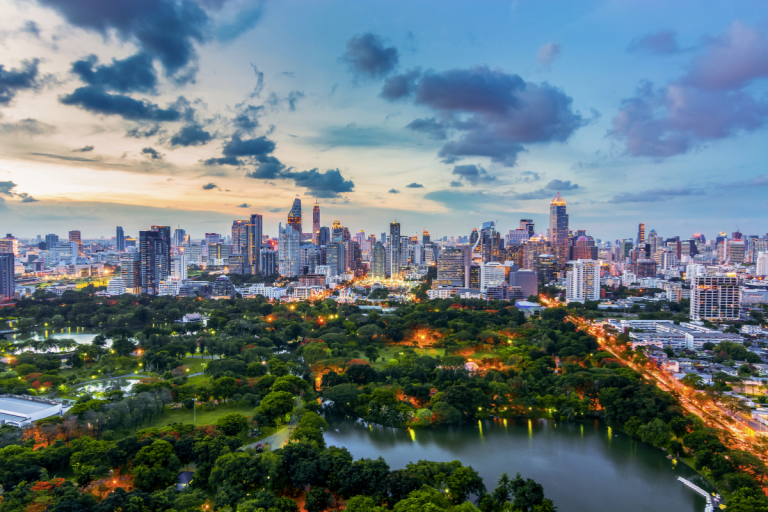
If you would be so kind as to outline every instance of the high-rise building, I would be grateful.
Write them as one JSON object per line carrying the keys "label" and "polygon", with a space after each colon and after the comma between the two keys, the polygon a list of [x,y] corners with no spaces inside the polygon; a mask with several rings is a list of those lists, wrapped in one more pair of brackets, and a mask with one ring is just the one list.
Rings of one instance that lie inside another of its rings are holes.
{"label": "high-rise building", "polygon": [[636,243],[638,245],[644,244],[645,242],[645,225],[644,223],[640,223],[638,227],[638,235]]}
{"label": "high-rise building", "polygon": [[520,219],[519,229],[528,232],[528,238],[533,237],[535,233],[534,227],[534,223],[532,219]]}
{"label": "high-rise building", "polygon": [[557,257],[552,254],[539,254],[536,259],[536,271],[540,285],[546,285],[556,279],[558,270],[557,261]]}
{"label": "high-rise building", "polygon": [[287,224],[284,229],[280,223],[279,228],[278,261],[280,275],[286,277],[295,277],[299,275],[299,261],[300,231],[296,230],[293,226]]}
{"label": "high-rise building", "polygon": [[372,252],[372,257],[371,274],[374,279],[386,279],[386,250],[381,242],[377,242],[374,246]]}
{"label": "high-rise building", "polygon": [[59,239],[58,235],[54,234],[46,234],[45,239],[46,249],[50,251],[54,248],[59,241]]}
{"label": "high-rise building", "polygon": [[572,262],[572,269],[567,271],[566,278],[566,303],[574,302],[597,301],[600,299],[600,265],[598,261],[585,259],[580,259]]}
{"label": "high-rise building", "polygon": [[123,252],[125,249],[125,237],[123,228],[121,226],[117,226],[116,230],[115,247],[118,252]]}
{"label": "high-rise building", "polygon": [[302,229],[302,218],[301,201],[299,198],[295,198],[293,204],[288,216],[287,224],[299,233],[299,237],[301,237]]}
{"label": "high-rise building", "polygon": [[326,265],[330,267],[331,275],[338,275],[346,272],[346,244],[343,242],[333,242],[326,247]]}
{"label": "high-rise building", "polygon": [[542,236],[534,236],[527,241],[524,246],[523,261],[522,267],[531,270],[536,271],[537,267],[537,259],[539,254],[547,253],[547,254],[551,252],[551,243],[543,238]]}
{"label": "high-rise building", "polygon": [[78,255],[82,255],[83,254],[82,247],[81,232],[78,230],[72,230],[74,231],[69,231],[69,240],[70,242],[74,242],[78,244]]}
{"label": "high-rise building", "polygon": [[498,262],[490,262],[481,264],[480,290],[485,293],[489,287],[493,287],[501,285],[501,283],[506,282],[507,277],[505,266]]}
{"label": "high-rise building", "polygon": [[690,315],[691,320],[696,321],[708,320],[713,321],[738,320],[740,312],[740,290],[738,277],[712,276],[693,276],[691,286]]}
{"label": "high-rise building", "polygon": [[233,220],[231,231],[231,248],[230,255],[241,254],[246,254],[248,249],[248,228],[249,220]]}
{"label": "high-rise building", "polygon": [[450,247],[443,250],[437,260],[437,283],[441,286],[463,287],[465,284],[465,273],[467,264],[466,249],[458,247]]}
{"label": "high-rise building", "polygon": [[318,232],[318,239],[317,243],[321,246],[328,246],[331,242],[331,233],[330,228],[326,227],[321,227]]}
{"label": "high-rise building", "polygon": [[582,235],[572,240],[570,250],[570,260],[575,261],[580,259],[591,260],[597,260],[598,256],[598,249],[594,240],[592,237]]}
{"label": "high-rise building", "polygon": [[15,270],[15,255],[11,252],[0,252],[0,302],[6,302],[13,299],[15,291],[15,278],[14,274]]}
{"label": "high-rise building", "polygon": [[320,209],[319,205],[316,199],[316,202],[313,208],[313,225],[312,230],[313,242],[319,246],[318,238],[320,227]]}
{"label": "high-rise building", "polygon": [[510,286],[521,288],[524,298],[527,298],[532,295],[534,296],[538,296],[538,276],[534,271],[525,269],[520,269],[510,273],[508,278]]}
{"label": "high-rise building", "polygon": [[568,216],[566,212],[566,202],[558,192],[556,196],[550,203],[550,213],[549,236],[552,247],[552,251],[556,258],[557,266],[558,270],[563,270],[568,259]]}
{"label": "high-rise building", "polygon": [[178,280],[182,281],[187,279],[187,260],[186,255],[183,253],[172,257],[171,262],[171,277]]}
{"label": "high-rise building", "polygon": [[252,214],[247,225],[247,260],[248,272],[253,275],[271,275],[273,271],[268,272],[262,269],[262,259],[260,254],[262,250],[263,224],[263,219],[261,214]]}
{"label": "high-rise building", "polygon": [[334,220],[332,225],[331,232],[331,243],[340,243],[344,241],[344,228],[338,220]]}
{"label": "high-rise building", "polygon": [[400,230],[400,222],[392,222],[390,225],[389,247],[390,259],[391,278],[399,278],[401,267],[401,252],[400,243],[401,239]]}
{"label": "high-rise building", "polygon": [[762,251],[758,253],[756,260],[756,270],[755,272],[757,276],[768,276],[768,252]]}
{"label": "high-rise building", "polygon": [[19,256],[19,241],[11,234],[7,234],[5,238],[0,238],[0,253],[9,253],[15,256]]}
{"label": "high-rise building", "polygon": [[186,233],[184,229],[178,228],[174,230],[172,244],[173,246],[178,247],[184,244],[186,237]]}
{"label": "high-rise building", "polygon": [[[140,292],[143,294],[158,295],[159,282],[168,278],[170,267],[170,236],[165,236],[166,232],[155,229],[147,231],[140,231],[139,241],[140,267]],[[168,235],[170,230],[168,227]]]}
{"label": "high-rise building", "polygon": [[299,246],[299,275],[303,275],[314,274],[316,268],[320,263],[320,253],[319,249],[316,245],[306,243]]}
{"label": "high-rise building", "polygon": [[425,229],[423,229],[422,238],[422,244],[426,246],[426,245],[430,243],[431,241],[430,232]]}
{"label": "high-rise building", "polygon": [[500,234],[495,229],[495,221],[484,222],[479,233],[478,244],[478,251],[480,255],[480,259],[482,263],[495,262],[502,262]]}
{"label": "high-rise building", "polygon": [[734,264],[739,264],[744,263],[745,259],[745,243],[740,239],[735,239],[728,242],[728,259],[729,263]]}

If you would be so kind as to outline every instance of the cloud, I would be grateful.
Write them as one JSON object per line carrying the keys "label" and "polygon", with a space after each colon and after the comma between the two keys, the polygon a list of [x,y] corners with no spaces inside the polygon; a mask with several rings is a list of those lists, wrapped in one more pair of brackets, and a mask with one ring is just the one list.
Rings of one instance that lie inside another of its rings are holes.
{"label": "cloud", "polygon": [[393,188],[389,190],[388,193],[395,194],[401,193],[400,192],[400,191]]}
{"label": "cloud", "polygon": [[31,118],[27,118],[14,122],[4,123],[0,123],[0,133],[14,133],[23,134],[31,136],[40,135],[47,135],[55,133],[57,131],[55,127],[46,123]]}
{"label": "cloud", "polygon": [[443,140],[447,138],[447,130],[445,126],[437,121],[435,117],[425,119],[417,119],[406,125],[406,128],[419,132],[427,134],[431,138],[438,140]]}
{"label": "cloud", "polygon": [[394,47],[385,47],[381,37],[370,32],[350,38],[346,45],[346,51],[342,58],[347,64],[351,72],[357,76],[372,79],[382,78],[394,70],[399,61],[399,51]]}
{"label": "cloud", "polygon": [[553,179],[542,188],[531,192],[515,194],[511,197],[514,199],[521,200],[536,200],[550,198],[554,197],[555,193],[580,189],[579,185],[570,181],[564,181],[557,179]]}
{"label": "cloud", "polygon": [[22,69],[8,69],[0,64],[0,106],[8,106],[19,91],[26,90],[36,90],[39,86],[38,79],[38,69],[39,59],[22,61]]}
{"label": "cloud", "polygon": [[677,42],[677,35],[675,31],[662,29],[655,33],[645,35],[631,42],[627,47],[627,51],[632,52],[643,52],[660,55],[671,54],[677,53],[681,51]]}
{"label": "cloud", "polygon": [[90,86],[122,93],[133,92],[153,92],[157,85],[157,78],[152,59],[149,55],[141,52],[122,60],[113,59],[111,65],[97,65],[98,59],[96,55],[90,55],[85,59],[77,61],[72,64],[72,72],[78,75],[81,80]]}
{"label": "cloud", "polygon": [[283,172],[279,177],[285,179],[293,179],[296,187],[303,187],[308,190],[304,194],[320,198],[337,198],[343,193],[354,192],[354,183],[350,180],[345,180],[338,169],[329,169],[324,173],[320,173],[317,168],[306,171],[298,171],[300,172],[287,171]]}
{"label": "cloud", "polygon": [[413,182],[407,185],[406,184],[406,188],[424,188],[424,186],[423,185],[418,183]]}
{"label": "cloud", "polygon": [[[17,185],[11,181],[0,181],[0,195],[4,195],[10,197],[15,197],[20,198],[22,203],[37,202],[39,201],[34,198],[27,193],[24,192],[18,193],[14,191]],[[0,203],[5,201],[0,197]]]}
{"label": "cloud", "polygon": [[249,134],[259,126],[259,117],[264,114],[264,106],[244,105],[246,106],[241,107],[233,119],[233,123],[236,129]]}
{"label": "cloud", "polygon": [[768,99],[763,95],[755,95],[746,88],[756,79],[768,76],[768,37],[753,29],[735,21],[723,34],[709,39],[703,53],[693,58],[686,73],[679,79],[659,88],[648,82],[641,82],[633,97],[623,100],[621,109],[612,121],[612,127],[608,135],[623,142],[629,155],[650,157],[661,159],[697,149],[708,142],[762,129],[768,119]]}
{"label": "cloud", "polygon": [[180,120],[182,113],[172,106],[167,109],[163,109],[147,100],[137,100],[127,96],[110,94],[93,86],[87,86],[76,89],[73,93],[61,96],[58,100],[63,104],[76,106],[96,114],[109,115],[117,115],[127,120],[164,121],[175,121]]}
{"label": "cloud", "polygon": [[538,181],[541,179],[542,175],[543,174],[532,171],[523,171],[514,179],[515,183],[528,183]]}
{"label": "cloud", "polygon": [[481,191],[468,191],[452,190],[443,190],[433,191],[424,195],[424,199],[434,201],[442,204],[453,211],[479,211],[487,209],[490,204],[498,205],[501,207],[507,207],[511,206],[508,196],[499,195]]}
{"label": "cloud", "polygon": [[232,41],[253,28],[261,18],[263,11],[263,5],[260,1],[253,6],[238,13],[231,22],[219,25],[215,30],[216,38],[218,41],[226,43]]}
{"label": "cloud", "polygon": [[[455,69],[439,73],[428,71],[421,76],[406,93],[416,105],[428,107],[434,111],[441,125],[459,133],[458,138],[448,140],[438,153],[444,163],[454,163],[466,157],[485,157],[509,167],[516,165],[517,155],[526,149],[526,145],[565,141],[586,122],[582,116],[571,109],[572,99],[560,90],[545,83],[539,85],[525,81],[519,76],[483,66],[467,69]],[[391,101],[399,99],[382,91],[382,96]]]}
{"label": "cloud", "polygon": [[404,73],[392,76],[386,79],[381,91],[380,96],[389,101],[395,101],[409,97],[414,91],[416,86],[417,80],[421,77],[422,73],[420,68],[415,68]]}
{"label": "cloud", "polygon": [[705,194],[702,190],[694,189],[685,185],[684,187],[670,188],[665,189],[657,188],[634,193],[623,193],[618,195],[614,195],[608,202],[617,204],[643,202],[653,202],[664,201],[677,196],[703,195]]}
{"label": "cloud", "polygon": [[467,165],[456,165],[453,170],[452,174],[464,179],[475,186],[482,182],[491,182],[496,180],[497,178],[488,174],[486,170],[479,166],[472,164]]}
{"label": "cloud", "polygon": [[126,133],[126,137],[139,138],[148,138],[160,133],[163,133],[164,131],[160,129],[160,124],[153,124],[151,125],[142,126],[130,129]]}
{"label": "cloud", "polygon": [[559,55],[562,49],[562,45],[559,43],[551,42],[542,46],[537,50],[536,59],[539,64],[543,66],[548,68],[552,63]]}
{"label": "cloud", "polygon": [[18,196],[22,198],[21,203],[39,202],[40,201],[29,195],[26,193],[22,193]]}
{"label": "cloud", "polygon": [[46,5],[56,10],[72,25],[102,34],[105,38],[114,33],[121,40],[135,43],[144,54],[161,62],[167,76],[171,76],[181,81],[187,81],[194,76],[194,64],[196,60],[195,43],[206,42],[211,20],[205,10],[196,2],[189,0],[150,0],[119,2],[104,2],[89,0],[40,0],[41,4]]}
{"label": "cloud", "polygon": [[289,110],[293,112],[296,108],[296,103],[301,99],[305,97],[304,93],[301,91],[290,91],[286,99],[289,106]]}
{"label": "cloud", "polygon": [[94,150],[94,146],[92,145],[86,145],[86,146],[72,150],[72,152],[78,152],[82,153],[86,152],[90,152]]}
{"label": "cloud", "polygon": [[455,181],[455,180],[450,182],[450,186],[454,188],[459,188],[465,186],[459,181]]}
{"label": "cloud", "polygon": [[716,184],[715,187],[720,188],[748,188],[763,187],[768,186],[768,175],[762,174],[747,180],[743,180],[731,182],[723,183]]}
{"label": "cloud", "polygon": [[150,147],[146,147],[141,150],[142,154],[146,156],[151,160],[163,160],[163,155],[154,149]]}
{"label": "cloud", "polygon": [[202,186],[203,191],[204,190],[208,190],[217,189],[221,190],[216,184],[212,183],[208,183]]}
{"label": "cloud", "polygon": [[82,162],[97,162],[100,160],[97,158],[89,158],[79,157],[64,155],[60,155],[45,153],[36,152],[32,152],[31,155],[63,160],[67,161]]}
{"label": "cloud", "polygon": [[170,142],[171,146],[191,146],[204,145],[214,138],[208,131],[205,131],[201,125],[197,123],[193,123],[184,126],[175,134],[171,137]]}
{"label": "cloud", "polygon": [[260,71],[255,64],[250,64],[253,70],[257,79],[257,82],[252,92],[249,97],[252,98],[259,97],[264,87],[264,73]]}
{"label": "cloud", "polygon": [[281,211],[283,209],[281,208],[272,208],[274,209],[270,209],[269,212],[276,213]]}
{"label": "cloud", "polygon": [[21,32],[30,34],[31,35],[38,39],[40,38],[40,31],[39,27],[36,22],[31,20],[27,20],[21,30]]}
{"label": "cloud", "polygon": [[239,208],[247,208],[251,207],[251,204],[246,203],[242,203],[242,204],[236,206]]}

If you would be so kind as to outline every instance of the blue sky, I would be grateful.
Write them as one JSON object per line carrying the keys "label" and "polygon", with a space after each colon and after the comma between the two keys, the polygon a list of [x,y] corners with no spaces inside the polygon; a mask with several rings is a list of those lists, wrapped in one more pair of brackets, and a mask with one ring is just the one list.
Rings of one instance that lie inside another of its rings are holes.
{"label": "blue sky", "polygon": [[274,234],[296,196],[303,200],[307,217],[316,197],[321,205],[324,226],[337,219],[354,231],[381,233],[392,219],[401,221],[403,234],[427,228],[435,235],[463,235],[486,220],[497,220],[500,230],[515,229],[520,218],[534,218],[540,231],[546,228],[549,199],[559,190],[568,202],[571,226],[603,239],[633,237],[639,221],[667,236],[735,231],[765,235],[768,210],[765,129],[768,112],[768,8],[763,2],[330,2],[263,2],[223,0],[150,0],[94,6],[89,0],[20,2],[0,0],[4,23],[0,36],[0,215],[4,230],[22,236],[81,229],[85,236],[110,236],[118,223],[132,234],[150,224],[180,224],[197,237],[209,231],[227,232],[232,219],[263,213],[266,231]]}

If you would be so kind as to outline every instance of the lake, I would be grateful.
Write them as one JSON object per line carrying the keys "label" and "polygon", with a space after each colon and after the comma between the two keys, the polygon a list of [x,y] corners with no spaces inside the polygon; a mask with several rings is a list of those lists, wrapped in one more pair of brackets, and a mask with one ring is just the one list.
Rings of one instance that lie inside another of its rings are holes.
{"label": "lake", "polygon": [[509,419],[505,420],[484,420],[473,425],[408,430],[366,425],[349,420],[333,421],[324,437],[328,446],[346,447],[355,458],[375,458],[382,455],[392,469],[404,468],[408,463],[423,460],[442,462],[457,460],[478,470],[490,492],[495,487],[498,477],[505,471],[512,479],[517,472],[542,484],[547,498],[552,499],[560,512],[656,512],[660,511],[699,512],[704,510],[706,500],[676,479],[681,476],[710,492],[715,491],[700,475],[682,463],[675,464],[666,458],[664,452],[607,427],[602,422],[557,423],[547,420]]}
{"label": "lake", "polygon": [[72,390],[74,394],[79,395],[83,393],[90,393],[103,392],[109,388],[119,389],[127,393],[129,393],[133,386],[139,383],[141,379],[135,379],[119,378],[117,379],[105,379],[100,381],[78,386],[73,386]]}
{"label": "lake", "polygon": [[15,343],[19,343],[25,340],[67,339],[72,339],[79,344],[90,344],[96,335],[103,331],[79,327],[74,328],[70,327],[56,329],[52,328],[38,331],[31,331],[27,333],[22,333],[6,335],[6,339]]}

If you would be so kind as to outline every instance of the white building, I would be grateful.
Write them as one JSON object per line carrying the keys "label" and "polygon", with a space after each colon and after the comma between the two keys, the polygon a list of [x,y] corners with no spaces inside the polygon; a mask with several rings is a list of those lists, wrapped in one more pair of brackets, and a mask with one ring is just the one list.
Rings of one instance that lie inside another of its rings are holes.
{"label": "white building", "polygon": [[181,281],[186,280],[188,276],[187,271],[187,258],[185,254],[179,254],[171,258],[171,273],[172,277]]}
{"label": "white building", "polygon": [[495,262],[483,263],[481,267],[480,284],[480,288],[483,293],[490,287],[499,286],[505,281],[505,268],[501,263]]}
{"label": "white building", "polygon": [[761,276],[768,276],[768,252],[759,251],[756,260],[756,275]]}
{"label": "white building", "polygon": [[251,286],[243,295],[248,295],[252,296],[261,295],[269,299],[277,299],[281,298],[286,295],[286,289],[281,287],[266,287],[263,283],[259,283]]}
{"label": "white building", "polygon": [[447,299],[453,296],[456,292],[456,288],[439,288],[437,289],[433,289],[427,290],[427,294],[430,299]]}
{"label": "white building", "polygon": [[627,271],[625,271],[622,275],[622,282],[621,284],[626,287],[630,286],[631,285],[636,282],[637,282],[637,277],[634,273]]}
{"label": "white building", "polygon": [[52,400],[36,397],[24,395],[4,394],[0,394],[0,425],[8,424],[18,427],[29,425],[35,421],[53,416],[61,416],[63,413],[63,408],[61,404]]}
{"label": "white building", "polygon": [[692,281],[691,290],[690,318],[695,321],[708,320],[713,321],[738,320],[740,313],[740,290],[738,277],[714,276],[695,276]]}
{"label": "white building", "polygon": [[280,223],[279,228],[278,259],[279,273],[281,276],[292,277],[298,276],[299,272],[299,251],[301,234],[288,224],[284,228]]}
{"label": "white building", "polygon": [[600,297],[600,264],[597,260],[580,259],[573,262],[573,268],[566,273],[566,303],[574,302],[599,301]]}
{"label": "white building", "polygon": [[311,299],[317,295],[324,293],[324,287],[316,286],[307,286],[303,287],[293,287],[293,295],[295,300],[306,300]]}
{"label": "white building", "polygon": [[158,293],[159,296],[178,296],[183,283],[180,279],[170,278],[169,279],[163,280],[159,282]]}
{"label": "white building", "polygon": [[125,283],[123,279],[118,277],[119,278],[114,278],[109,281],[107,289],[107,294],[111,296],[117,296],[122,295],[126,293],[126,287]]}

